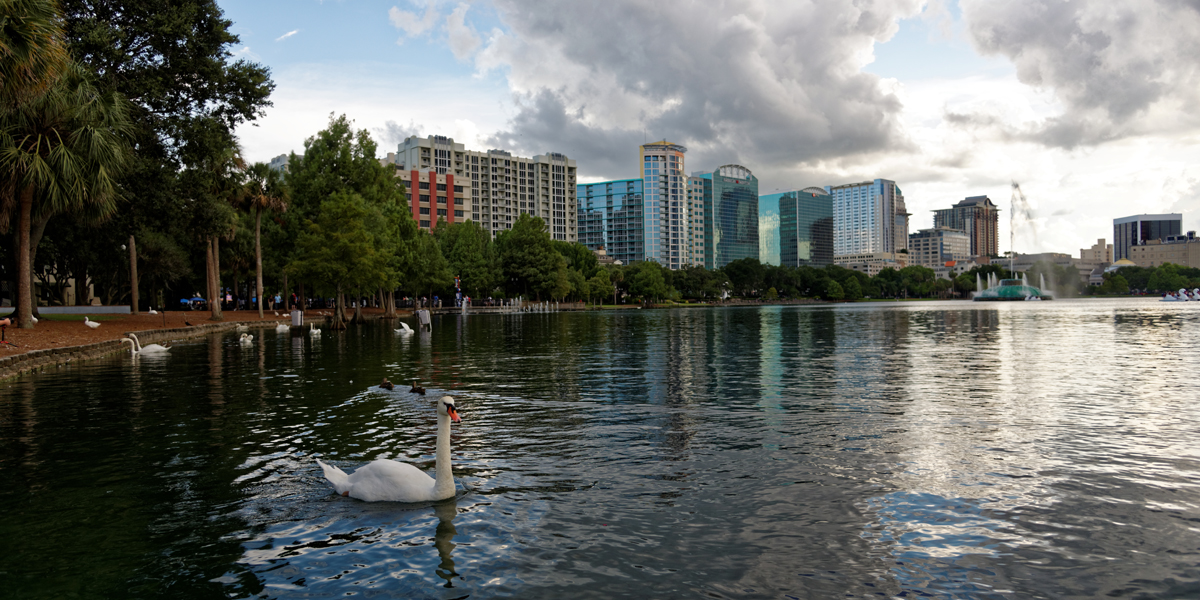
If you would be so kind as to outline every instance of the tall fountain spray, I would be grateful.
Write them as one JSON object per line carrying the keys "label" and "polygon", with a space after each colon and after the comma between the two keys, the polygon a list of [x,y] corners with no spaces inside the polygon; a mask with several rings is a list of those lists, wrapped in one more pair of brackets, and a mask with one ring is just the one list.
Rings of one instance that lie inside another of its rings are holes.
{"label": "tall fountain spray", "polygon": [[976,292],[983,292],[981,277],[979,273],[977,271],[976,276]]}

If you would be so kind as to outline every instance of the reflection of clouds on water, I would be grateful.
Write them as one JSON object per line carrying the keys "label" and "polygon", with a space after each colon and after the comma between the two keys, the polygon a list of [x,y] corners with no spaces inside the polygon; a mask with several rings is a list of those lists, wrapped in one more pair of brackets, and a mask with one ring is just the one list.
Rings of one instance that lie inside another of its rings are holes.
{"label": "reflection of clouds on water", "polygon": [[890,573],[902,590],[924,595],[972,598],[1010,597],[1013,592],[992,561],[1019,546],[1028,546],[1032,542],[1014,530],[1012,523],[992,516],[1004,514],[985,502],[963,498],[949,498],[934,494],[896,492],[867,500],[867,512],[875,517],[861,535],[879,550],[887,553]]}

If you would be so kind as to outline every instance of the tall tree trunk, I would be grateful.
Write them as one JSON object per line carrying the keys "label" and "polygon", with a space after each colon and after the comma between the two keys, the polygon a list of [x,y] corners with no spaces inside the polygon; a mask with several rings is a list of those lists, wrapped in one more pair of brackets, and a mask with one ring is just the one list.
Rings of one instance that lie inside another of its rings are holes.
{"label": "tall tree trunk", "polygon": [[217,321],[223,320],[223,311],[221,307],[222,295],[220,287],[219,246],[219,240],[216,236],[210,239],[210,257],[211,262],[210,279],[210,293],[212,296],[210,303],[210,309],[211,313],[210,320]]}
{"label": "tall tree trunk", "polygon": [[37,250],[44,233],[45,228],[49,220],[50,216],[45,216],[32,221],[30,229],[28,245],[29,249],[30,271],[31,307],[32,316],[36,317],[40,317],[37,304],[36,299],[32,297],[32,291],[35,287],[33,263],[36,257]]}
{"label": "tall tree trunk", "polygon": [[304,286],[303,282],[299,282],[298,286],[299,288],[298,300],[297,302],[298,304],[297,309],[303,313],[305,311],[306,305]]}
{"label": "tall tree trunk", "polygon": [[75,294],[75,300],[74,304],[77,306],[82,306],[90,303],[88,298],[87,273],[87,269],[86,262],[81,258],[76,258],[73,270]]}
{"label": "tall tree trunk", "polygon": [[335,303],[335,309],[332,328],[336,330],[346,329],[345,306],[344,296],[341,289],[341,285],[339,283],[336,288]]}
{"label": "tall tree trunk", "polygon": [[30,249],[29,245],[30,237],[31,217],[34,189],[30,186],[20,191],[18,224],[17,285],[18,311],[19,327],[23,329],[34,329],[32,318],[32,275]]}
{"label": "tall tree trunk", "polygon": [[261,235],[260,236],[261,222],[261,209],[256,210],[256,226],[255,235],[256,257],[256,291],[259,318],[263,318],[263,296],[262,289],[263,285],[262,270]]}
{"label": "tall tree trunk", "polygon": [[137,257],[135,241],[135,236],[131,234],[129,241],[130,265],[131,287],[131,315],[139,315],[139,296],[137,266]]}
{"label": "tall tree trunk", "polygon": [[287,275],[285,270],[282,279],[282,290],[281,299],[286,310],[289,311],[292,307],[288,306],[290,299],[290,289]]}

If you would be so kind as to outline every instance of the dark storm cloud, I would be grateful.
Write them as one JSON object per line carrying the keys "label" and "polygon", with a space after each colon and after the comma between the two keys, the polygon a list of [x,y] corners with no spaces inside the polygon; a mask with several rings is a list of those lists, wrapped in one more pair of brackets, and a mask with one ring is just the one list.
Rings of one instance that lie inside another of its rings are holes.
{"label": "dark storm cloud", "polygon": [[1071,147],[1098,143],[1164,127],[1164,113],[1179,112],[1195,104],[1200,77],[1196,60],[1200,47],[1196,33],[1200,23],[1200,2],[1180,0],[1141,0],[1120,2],[1068,0],[963,0],[961,4],[970,36],[980,53],[1005,56],[1015,64],[1019,80],[1028,85],[1052,91],[1063,106],[1062,113],[1034,126],[1010,133],[1051,146]]}
{"label": "dark storm cloud", "polygon": [[752,0],[713,2],[652,3],[626,0],[597,3],[533,3],[499,0],[495,4],[510,34],[495,34],[477,62],[482,68],[505,68],[517,94],[518,110],[507,131],[500,132],[490,141],[528,153],[561,151],[578,160],[585,175],[612,177],[632,176],[637,170],[637,146],[647,140],[665,139],[688,146],[688,170],[708,169],[737,161],[754,169],[789,171],[799,165],[838,161],[910,146],[899,125],[900,100],[884,88],[877,76],[859,71],[875,42],[890,38],[898,19],[918,12],[918,0],[771,3]]}

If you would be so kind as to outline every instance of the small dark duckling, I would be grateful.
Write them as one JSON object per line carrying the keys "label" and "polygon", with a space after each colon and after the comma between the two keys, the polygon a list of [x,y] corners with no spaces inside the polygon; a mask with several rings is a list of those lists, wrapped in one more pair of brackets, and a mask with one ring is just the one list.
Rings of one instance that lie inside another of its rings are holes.
{"label": "small dark duckling", "polygon": [[426,390],[422,387],[417,387],[415,379],[409,392],[421,395],[425,395]]}
{"label": "small dark duckling", "polygon": [[389,391],[394,389],[394,384],[385,377],[382,382],[379,386],[381,388]]}

